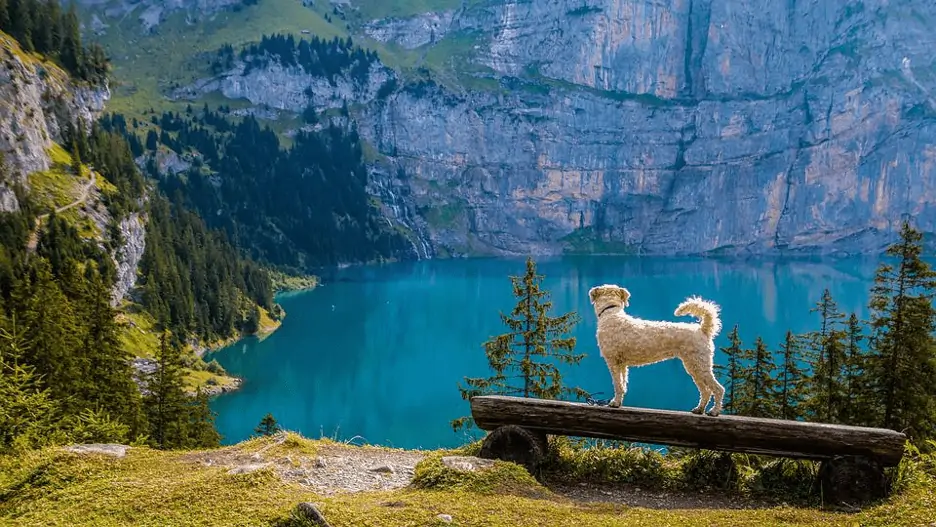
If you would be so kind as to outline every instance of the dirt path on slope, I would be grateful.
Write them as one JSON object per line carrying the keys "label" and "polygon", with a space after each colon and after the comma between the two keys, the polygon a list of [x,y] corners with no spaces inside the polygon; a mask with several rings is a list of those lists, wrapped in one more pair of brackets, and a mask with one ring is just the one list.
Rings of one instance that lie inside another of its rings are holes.
{"label": "dirt path on slope", "polygon": [[[82,188],[78,199],[64,206],[55,209],[55,213],[59,214],[72,208],[82,204],[88,199],[91,190],[95,185],[97,176],[96,172],[91,171],[91,177],[89,182]],[[35,226],[29,238],[27,245],[27,250],[31,253],[35,252],[38,242],[38,237],[43,221],[48,219],[49,213],[38,216],[36,219]]]}

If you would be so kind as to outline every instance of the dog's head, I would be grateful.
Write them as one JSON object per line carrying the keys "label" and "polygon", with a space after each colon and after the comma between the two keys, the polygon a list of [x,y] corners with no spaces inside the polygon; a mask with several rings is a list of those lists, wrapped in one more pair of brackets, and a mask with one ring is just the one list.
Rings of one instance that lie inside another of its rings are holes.
{"label": "dog's head", "polygon": [[618,304],[623,307],[627,307],[629,304],[630,293],[627,289],[616,285],[602,285],[594,287],[589,290],[590,301],[596,309],[602,309],[609,306]]}

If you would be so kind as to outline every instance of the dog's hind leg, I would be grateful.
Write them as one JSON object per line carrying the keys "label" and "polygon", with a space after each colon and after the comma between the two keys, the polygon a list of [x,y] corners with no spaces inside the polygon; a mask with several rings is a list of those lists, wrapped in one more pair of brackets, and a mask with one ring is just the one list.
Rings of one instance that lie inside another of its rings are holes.
{"label": "dog's hind leg", "polygon": [[626,393],[628,371],[626,366],[620,367],[609,362],[608,367],[611,374],[612,380],[614,387],[614,398],[607,404],[611,407],[619,407],[623,404],[623,399]]}
{"label": "dog's hind leg", "polygon": [[707,378],[704,373],[697,372],[695,368],[690,368],[690,366],[684,362],[684,366],[689,374],[692,378],[700,394],[700,399],[698,405],[689,412],[696,414],[702,414],[705,408],[712,397],[714,391],[709,387]]}
{"label": "dog's hind leg", "polygon": [[713,373],[709,372],[708,386],[714,391],[714,402],[712,407],[707,414],[714,417],[719,415],[722,410],[724,396],[726,391],[724,387],[717,380]]}

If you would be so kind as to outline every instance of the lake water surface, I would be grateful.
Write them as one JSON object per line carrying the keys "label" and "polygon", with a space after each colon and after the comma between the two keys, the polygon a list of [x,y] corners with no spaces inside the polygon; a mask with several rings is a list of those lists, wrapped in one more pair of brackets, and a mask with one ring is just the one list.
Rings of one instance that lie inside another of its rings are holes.
{"label": "lake water surface", "polygon": [[[278,298],[288,314],[281,329],[265,340],[249,339],[212,354],[229,372],[246,379],[240,391],[215,398],[212,404],[225,445],[247,439],[264,414],[272,413],[283,427],[311,437],[328,436],[346,440],[356,436],[369,443],[405,448],[435,448],[462,445],[467,438],[452,431],[449,420],[469,414],[468,404],[461,399],[456,385],[466,376],[481,377],[490,375],[481,342],[504,331],[497,314],[510,311],[514,304],[508,275],[523,274],[524,260],[472,259],[428,261],[338,270],[316,290]],[[720,303],[725,330],[716,339],[716,346],[726,346],[727,334],[736,323],[747,346],[760,334],[774,348],[789,329],[799,333],[816,328],[817,315],[809,312],[827,286],[842,310],[863,316],[877,260],[759,260],[755,261],[624,257],[564,257],[537,262],[558,313],[576,309],[583,319],[575,331],[579,351],[589,354],[578,367],[564,367],[565,381],[591,392],[612,393],[610,377],[595,343],[596,320],[586,292],[593,286],[611,282],[627,287],[632,295],[628,312],[638,317],[675,320],[673,311],[679,302],[694,294]],[[697,404],[698,392],[678,360],[632,369],[626,405],[686,411]]]}

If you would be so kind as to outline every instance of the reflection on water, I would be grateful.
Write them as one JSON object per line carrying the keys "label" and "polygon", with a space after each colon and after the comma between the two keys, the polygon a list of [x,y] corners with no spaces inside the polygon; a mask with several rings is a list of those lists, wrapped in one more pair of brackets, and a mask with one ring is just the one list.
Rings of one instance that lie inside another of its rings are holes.
{"label": "reflection on water", "polygon": [[[464,437],[453,434],[448,421],[468,413],[467,404],[460,399],[456,384],[465,376],[486,376],[488,372],[481,342],[504,331],[497,314],[514,306],[508,275],[523,273],[523,260],[474,259],[421,262],[343,269],[325,276],[325,285],[312,292],[280,298],[288,316],[280,330],[262,342],[246,340],[213,355],[231,372],[247,379],[241,391],[214,399],[218,427],[227,444],[245,439],[265,414],[271,411],[284,427],[312,436],[363,437],[367,442],[406,448],[452,446],[463,443]],[[815,316],[808,311],[828,286],[842,310],[863,316],[876,261],[851,260],[827,261],[729,260],[598,257],[569,257],[542,261],[538,264],[557,311],[577,310],[583,319],[576,329],[579,351],[589,354],[580,366],[564,369],[566,381],[590,391],[611,392],[607,371],[595,345],[595,318],[586,293],[591,286],[616,282],[632,291],[630,313],[643,318],[674,319],[673,310],[688,295],[701,295],[722,305],[725,330],[715,343],[724,347],[727,331],[737,323],[747,345],[759,334],[773,347],[781,341],[787,329],[799,332],[813,329]],[[682,410],[695,406],[697,391],[678,360],[632,370],[627,405]]]}

